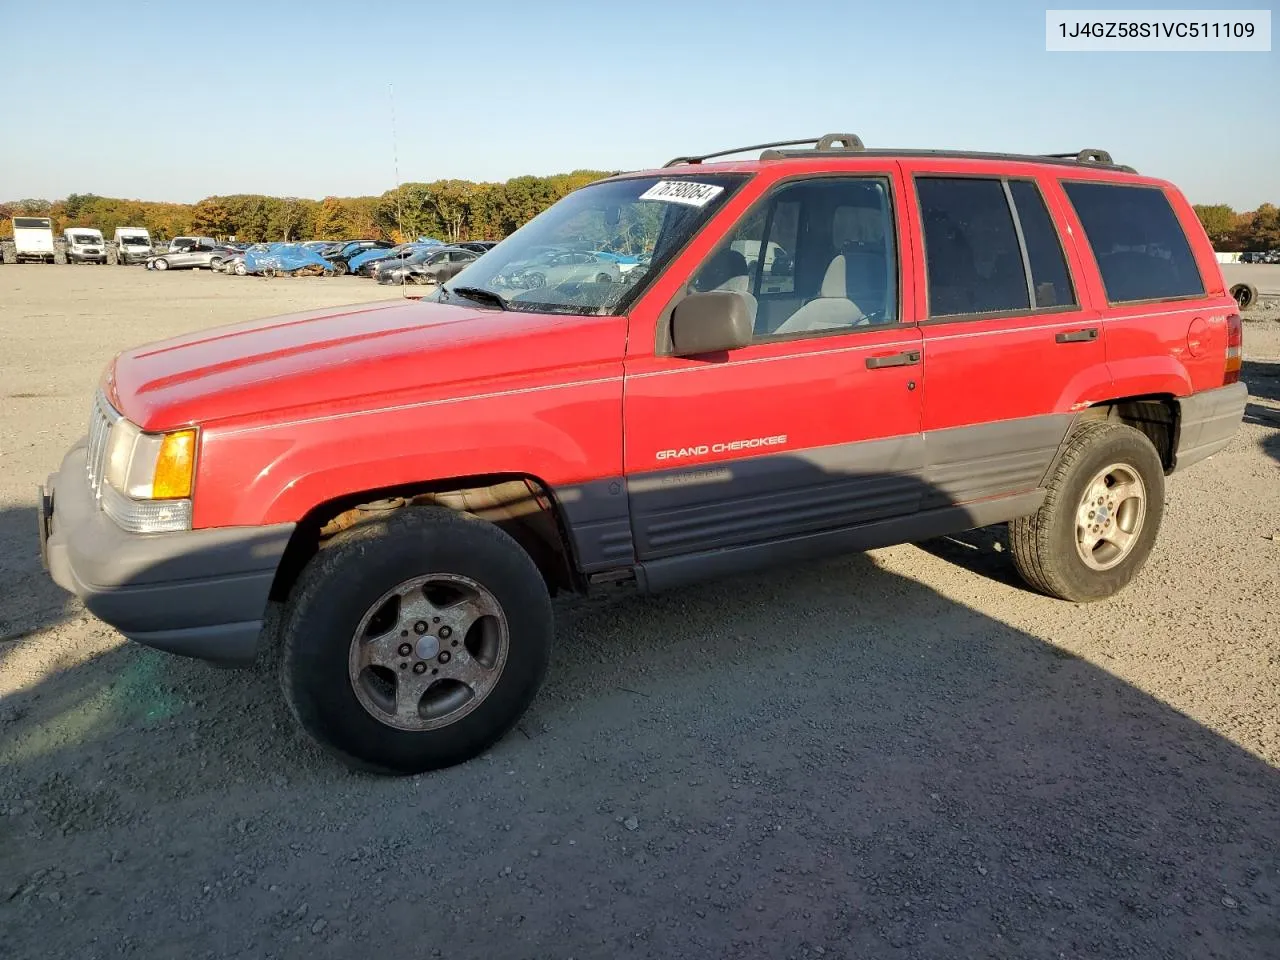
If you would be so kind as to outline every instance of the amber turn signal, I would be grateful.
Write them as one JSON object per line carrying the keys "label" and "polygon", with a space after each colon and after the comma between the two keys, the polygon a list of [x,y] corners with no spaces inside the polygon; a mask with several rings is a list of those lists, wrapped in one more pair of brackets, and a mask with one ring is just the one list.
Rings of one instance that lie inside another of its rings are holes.
{"label": "amber turn signal", "polygon": [[195,451],[195,430],[183,430],[165,435],[156,461],[152,497],[156,499],[175,499],[188,497],[191,493]]}

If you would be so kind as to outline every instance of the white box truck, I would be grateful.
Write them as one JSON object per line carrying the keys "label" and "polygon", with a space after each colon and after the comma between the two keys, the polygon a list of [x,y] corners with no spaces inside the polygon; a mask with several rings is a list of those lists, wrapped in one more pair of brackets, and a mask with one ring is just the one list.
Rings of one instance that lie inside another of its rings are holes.
{"label": "white box truck", "polygon": [[51,219],[47,217],[39,217],[18,216],[12,218],[13,236],[17,262],[31,261],[55,263],[54,238]]}
{"label": "white box truck", "polygon": [[153,244],[148,232],[145,228],[137,227],[122,227],[115,229],[114,240],[116,247],[116,265],[126,265],[132,263],[144,262],[153,254]]}
{"label": "white box truck", "polygon": [[95,228],[71,227],[64,230],[63,238],[66,245],[66,258],[68,263],[86,263],[105,264],[107,258],[105,241],[101,232]]}

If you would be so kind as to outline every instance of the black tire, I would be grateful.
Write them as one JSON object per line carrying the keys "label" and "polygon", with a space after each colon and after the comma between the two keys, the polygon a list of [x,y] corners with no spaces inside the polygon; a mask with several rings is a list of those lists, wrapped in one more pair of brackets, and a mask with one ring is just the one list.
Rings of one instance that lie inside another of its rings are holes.
{"label": "black tire", "polygon": [[1231,288],[1230,293],[1235,300],[1240,310],[1243,311],[1248,310],[1256,304],[1258,297],[1256,289],[1248,284],[1237,284]]}
{"label": "black tire", "polygon": [[153,269],[160,271],[167,271],[170,266],[166,258],[158,258],[153,263]]}
{"label": "black tire", "polygon": [[596,276],[596,281],[600,283],[612,283],[612,277],[607,273],[602,272]]}
{"label": "black tire", "polygon": [[209,263],[209,268],[211,272],[215,272],[219,271],[223,263],[223,258],[219,257],[213,257]]}
{"label": "black tire", "polygon": [[[1048,494],[1036,514],[1010,522],[1011,553],[1020,576],[1032,587],[1053,597],[1079,602],[1091,602],[1111,597],[1130,583],[1143,567],[1156,541],[1163,513],[1165,476],[1162,461],[1151,441],[1140,431],[1115,421],[1094,421],[1083,424],[1073,433],[1046,486]],[[1098,473],[1113,464],[1121,464],[1140,479],[1145,491],[1145,510],[1128,553],[1115,565],[1103,571],[1089,567],[1077,547],[1077,513],[1088,489]]]}
{"label": "black tire", "polygon": [[[551,604],[544,580],[531,558],[511,537],[487,521],[439,507],[407,507],[353,527],[329,540],[301,572],[285,611],[280,681],[294,717],[308,734],[353,766],[385,773],[410,774],[458,764],[481,753],[513,728],[534,697],[547,670],[554,632]],[[388,590],[415,577],[432,573],[450,573],[466,577],[485,587],[499,603],[507,619],[509,635],[507,659],[490,693],[469,713],[441,728],[410,732],[382,722],[360,704],[347,671],[352,638],[366,612]]]}
{"label": "black tire", "polygon": [[349,269],[346,261],[342,260],[337,260],[333,262],[333,270],[335,275],[340,276],[347,274]]}

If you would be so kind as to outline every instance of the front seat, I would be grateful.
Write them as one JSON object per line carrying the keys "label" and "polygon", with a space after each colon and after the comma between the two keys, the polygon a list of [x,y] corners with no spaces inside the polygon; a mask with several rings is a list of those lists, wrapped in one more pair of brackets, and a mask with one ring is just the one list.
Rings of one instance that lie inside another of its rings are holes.
{"label": "front seat", "polygon": [[848,267],[845,255],[837,255],[830,263],[824,276],[819,296],[805,304],[775,330],[773,335],[808,332],[843,327],[851,327],[864,320],[866,315],[847,295],[847,277]]}
{"label": "front seat", "polygon": [[758,304],[757,299],[750,292],[751,280],[748,266],[745,256],[739,251],[726,247],[713,255],[705,264],[694,279],[693,287],[696,292],[724,291],[738,293],[746,300],[753,324],[756,316]]}

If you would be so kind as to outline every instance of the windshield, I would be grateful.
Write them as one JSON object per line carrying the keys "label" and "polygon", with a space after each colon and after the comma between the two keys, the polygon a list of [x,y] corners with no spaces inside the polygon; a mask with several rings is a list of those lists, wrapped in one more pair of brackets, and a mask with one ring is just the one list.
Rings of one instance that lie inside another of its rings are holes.
{"label": "windshield", "polygon": [[[692,176],[627,178],[593,184],[568,195],[465,268],[452,282],[427,299],[445,302],[466,296],[451,291],[474,287],[499,295],[512,310],[590,315],[625,311],[652,278],[745,181],[744,175],[710,174]],[[647,253],[641,265],[623,272],[617,259],[619,254],[634,258]]]}
{"label": "windshield", "polygon": [[126,236],[121,237],[121,244],[135,246],[145,246],[149,244],[147,237],[137,236]]}
{"label": "windshield", "polygon": [[72,242],[76,244],[94,244],[102,242],[99,236],[91,234],[77,233],[71,235]]}

